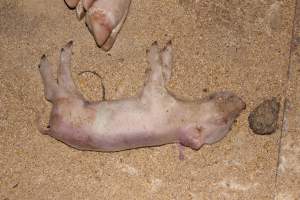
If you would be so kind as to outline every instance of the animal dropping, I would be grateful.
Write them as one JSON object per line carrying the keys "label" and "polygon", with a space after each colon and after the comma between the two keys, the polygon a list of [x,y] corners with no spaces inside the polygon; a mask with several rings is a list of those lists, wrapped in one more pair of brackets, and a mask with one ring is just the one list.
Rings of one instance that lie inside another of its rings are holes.
{"label": "animal dropping", "polygon": [[263,135],[267,135],[271,134],[275,132],[277,128],[277,123],[279,115],[280,108],[280,104],[276,99],[274,96],[272,99],[269,99],[264,101],[260,104],[251,112],[250,113],[248,118],[249,126],[255,134]]}
{"label": "animal dropping", "polygon": [[210,95],[202,100],[190,101],[182,100],[178,99],[168,92],[165,86],[171,76],[172,50],[171,42],[168,42],[163,49],[159,48],[157,42],[153,43],[147,53],[147,59],[151,68],[147,72],[147,77],[144,86],[139,94],[133,97],[117,100],[94,102],[87,101],[76,87],[72,79],[70,70],[72,50],[72,40],[61,49],[57,79],[52,75],[51,71],[52,66],[49,63],[46,56],[42,56],[39,67],[44,86],[45,98],[53,104],[48,128],[41,131],[72,147],[82,150],[87,150],[111,152],[142,147],[156,146],[174,143],[178,143],[180,147],[185,146],[197,150],[201,148],[204,144],[212,144],[222,139],[229,131],[234,121],[245,107],[245,103],[237,96],[230,92],[218,92]]}

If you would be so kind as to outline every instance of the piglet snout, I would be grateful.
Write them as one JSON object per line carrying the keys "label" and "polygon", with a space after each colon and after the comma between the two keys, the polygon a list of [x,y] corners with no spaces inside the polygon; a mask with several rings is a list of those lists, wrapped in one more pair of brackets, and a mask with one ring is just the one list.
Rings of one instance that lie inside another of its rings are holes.
{"label": "piglet snout", "polygon": [[236,95],[231,92],[225,91],[221,92],[215,93],[209,96],[209,99],[213,100],[215,103],[220,112],[227,114],[228,117],[230,118],[234,118],[240,114],[240,112],[246,108],[246,105],[242,99]]}

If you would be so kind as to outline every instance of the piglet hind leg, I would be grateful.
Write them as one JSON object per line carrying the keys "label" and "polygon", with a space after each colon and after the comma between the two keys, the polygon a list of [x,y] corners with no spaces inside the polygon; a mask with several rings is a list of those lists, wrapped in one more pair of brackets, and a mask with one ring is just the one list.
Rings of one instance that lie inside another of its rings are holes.
{"label": "piglet hind leg", "polygon": [[58,92],[58,85],[55,79],[52,74],[52,69],[51,71],[52,66],[50,65],[46,56],[47,55],[43,55],[41,58],[39,66],[39,70],[43,81],[44,87],[44,91],[45,97],[48,101],[52,102],[55,98],[55,97]]}
{"label": "piglet hind leg", "polygon": [[60,98],[64,98],[68,97],[71,93],[76,93],[76,89],[72,79],[71,74],[69,70],[71,51],[72,42],[69,42],[62,50],[61,48],[60,65],[58,69],[57,78],[58,79],[55,79],[52,73],[53,69],[52,70],[53,66],[49,64],[49,62],[46,56],[44,54],[41,58],[41,60],[39,66],[39,70],[43,81],[44,87],[44,91],[46,99],[52,103],[55,103],[56,100]]}
{"label": "piglet hind leg", "polygon": [[48,60],[45,55],[42,56],[40,61],[39,70],[43,81],[44,87],[44,91],[46,99],[52,103],[55,103],[57,99],[72,97],[76,96],[82,98],[82,96],[77,90],[72,78],[70,68],[71,62],[71,58],[73,42],[71,41],[66,44],[64,48],[61,49],[60,58],[60,64],[57,71],[57,80],[53,77],[52,72],[52,65],[49,64]]}
{"label": "piglet hind leg", "polygon": [[44,84],[45,94],[46,99],[52,103],[52,107],[47,134],[73,147],[80,149],[90,149],[89,143],[87,141],[89,138],[88,134],[84,131],[84,125],[92,123],[95,117],[95,111],[89,108],[89,102],[84,99],[84,98],[77,88],[73,81],[70,69],[73,42],[69,41],[60,51],[60,63],[57,72],[57,81],[53,76],[50,69],[50,66],[45,56],[42,56],[41,60],[40,69],[41,76]]}
{"label": "piglet hind leg", "polygon": [[[64,92],[60,88],[58,84],[58,82],[54,77],[52,71],[53,71],[53,67],[49,62],[45,54],[41,58],[40,63],[38,67],[41,75],[44,87],[44,93],[45,97],[49,102],[54,103],[61,97]],[[37,113],[36,124],[38,129],[40,133],[47,135],[51,133],[50,127],[48,124],[48,127],[44,129],[41,125],[40,121],[41,117],[39,113]]]}
{"label": "piglet hind leg", "polygon": [[48,60],[45,55],[42,56],[40,61],[39,70],[43,81],[44,87],[44,91],[46,99],[52,103],[56,107],[63,102],[71,102],[78,101],[80,102],[84,100],[83,96],[81,94],[77,89],[73,81],[70,69],[73,43],[74,42],[70,41],[61,49],[60,54],[60,60],[59,65],[57,71],[57,80],[53,75],[52,70],[53,66],[49,64]]}

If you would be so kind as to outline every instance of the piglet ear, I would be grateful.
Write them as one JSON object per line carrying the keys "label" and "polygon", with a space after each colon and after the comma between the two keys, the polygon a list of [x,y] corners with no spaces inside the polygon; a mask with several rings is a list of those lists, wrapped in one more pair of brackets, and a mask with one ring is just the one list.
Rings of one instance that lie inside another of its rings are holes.
{"label": "piglet ear", "polygon": [[112,31],[112,26],[106,15],[104,14],[102,10],[96,10],[92,8],[88,11],[86,18],[86,23],[96,42],[99,47],[100,47],[106,42],[110,35]]}
{"label": "piglet ear", "polygon": [[80,0],[64,0],[68,7],[73,9],[74,8],[75,8]]}

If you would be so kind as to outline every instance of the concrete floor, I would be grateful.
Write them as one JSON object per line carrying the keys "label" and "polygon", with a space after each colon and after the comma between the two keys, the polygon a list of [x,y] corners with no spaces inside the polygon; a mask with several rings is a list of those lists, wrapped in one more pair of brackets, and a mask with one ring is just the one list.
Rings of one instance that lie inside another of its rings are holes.
{"label": "concrete floor", "polygon": [[[112,50],[107,54],[97,47],[83,22],[77,21],[74,11],[68,9],[62,0],[0,0],[0,153],[0,200],[31,199],[180,199],[243,199],[262,200],[266,199],[289,200],[300,199],[300,124],[300,81],[299,77],[300,63],[300,8],[296,9],[296,0],[264,0],[242,1],[210,0],[133,0],[128,18]],[[94,100],[101,98],[100,79],[90,74],[79,76],[78,73],[84,70],[94,70],[103,77],[108,99],[112,99],[134,95],[143,84],[146,65],[145,51],[155,39],[161,44],[172,38],[174,49],[173,76],[168,88],[177,95],[189,99],[196,99],[204,96],[213,91],[230,90],[235,92],[244,99],[248,108],[241,114],[229,135],[219,143],[204,147],[197,152],[186,148],[184,161],[179,161],[177,145],[169,145],[112,153],[84,152],[73,149],[47,136],[41,135],[34,124],[36,112],[45,109],[42,122],[47,123],[50,107],[43,97],[43,87],[37,67],[41,55],[46,53],[53,64],[57,64],[59,49],[70,39],[75,41],[73,65],[73,75],[78,85],[87,98]],[[250,111],[262,101],[273,96],[281,100],[281,112],[278,131],[271,136],[254,135],[248,127],[247,117]]]}

